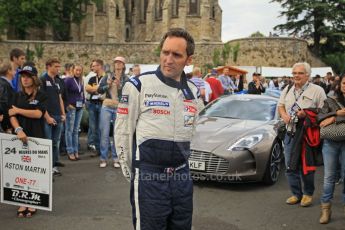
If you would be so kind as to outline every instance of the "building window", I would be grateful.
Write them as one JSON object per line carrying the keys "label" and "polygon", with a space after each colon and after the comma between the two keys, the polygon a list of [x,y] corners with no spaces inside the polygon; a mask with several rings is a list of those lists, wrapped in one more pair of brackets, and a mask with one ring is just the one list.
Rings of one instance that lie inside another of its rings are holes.
{"label": "building window", "polygon": [[173,0],[172,9],[172,17],[178,17],[179,11],[179,0]]}
{"label": "building window", "polygon": [[189,15],[199,15],[199,0],[189,0]]}
{"label": "building window", "polygon": [[141,3],[140,8],[140,16],[141,22],[146,22],[146,17],[148,5],[148,0],[143,0],[139,3]]}
{"label": "building window", "polygon": [[156,20],[160,20],[162,19],[163,9],[163,0],[155,0],[155,18]]}
{"label": "building window", "polygon": [[116,4],[115,9],[116,18],[119,18],[120,17],[120,13],[118,4]]}
{"label": "building window", "polygon": [[105,13],[106,11],[105,12],[106,7],[105,6],[105,2],[103,1],[97,1],[95,2],[96,4],[97,11],[95,12],[100,13]]}
{"label": "building window", "polygon": [[216,15],[216,8],[214,4],[214,2],[210,8],[210,17],[211,19],[215,19]]}

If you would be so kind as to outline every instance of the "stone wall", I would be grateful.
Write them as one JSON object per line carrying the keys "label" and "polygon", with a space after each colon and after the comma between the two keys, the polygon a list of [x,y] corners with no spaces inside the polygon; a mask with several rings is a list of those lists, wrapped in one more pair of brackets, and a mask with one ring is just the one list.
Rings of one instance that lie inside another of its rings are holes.
{"label": "stone wall", "polygon": [[287,67],[292,65],[297,62],[303,62],[305,61],[309,63],[314,67],[321,67],[326,65],[309,51],[307,41],[301,39],[291,38],[271,37],[266,38],[246,38],[233,40],[228,42],[232,47],[239,43],[240,47],[236,63],[231,56],[228,61],[229,65],[250,66],[259,66],[282,67]]}
{"label": "stone wall", "polygon": [[[0,60],[9,59],[9,53],[12,48],[22,48],[25,52],[28,48],[35,53],[38,46],[43,46],[43,53],[42,57],[34,56],[34,60],[40,72],[43,71],[45,67],[45,62],[48,58],[53,57],[59,58],[62,64],[69,62],[82,64],[86,69],[84,70],[88,71],[88,67],[92,59],[98,58],[102,59],[106,63],[111,64],[113,58],[120,55],[125,57],[128,63],[156,64],[159,63],[159,57],[156,53],[159,42],[143,43],[93,43],[69,42],[30,41],[4,41],[0,43]],[[196,50],[193,64],[195,65],[202,66],[207,63],[212,63],[212,55],[215,48],[219,49],[224,45],[221,43],[196,43]]]}

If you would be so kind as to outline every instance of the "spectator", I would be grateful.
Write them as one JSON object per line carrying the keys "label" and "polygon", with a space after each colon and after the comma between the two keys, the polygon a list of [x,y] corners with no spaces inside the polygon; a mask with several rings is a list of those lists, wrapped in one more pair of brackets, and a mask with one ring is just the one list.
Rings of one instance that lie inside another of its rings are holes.
{"label": "spectator", "polygon": [[198,67],[194,67],[193,71],[193,75],[191,79],[190,79],[197,87],[199,89],[201,98],[203,98],[204,101],[205,99],[205,93],[206,95],[205,88],[205,82],[202,78],[202,76],[201,69]]}
{"label": "spectator", "polygon": [[20,69],[23,65],[26,59],[26,56],[23,50],[16,48],[15,48],[10,51],[10,58],[12,65],[13,70],[15,70],[15,74],[13,79],[12,82],[13,89],[17,92],[20,90],[19,81],[19,73]]}
{"label": "spectator", "polygon": [[102,105],[100,117],[100,125],[99,123],[100,131],[100,165],[99,163],[100,168],[105,168],[107,165],[108,154],[109,146],[112,153],[113,165],[116,169],[120,167],[115,147],[114,141],[110,141],[110,131],[114,124],[115,123],[117,106],[122,95],[122,88],[128,78],[125,74],[125,58],[119,56],[114,59],[114,76],[112,77],[109,75],[101,79],[100,85],[98,89],[98,93],[105,94],[105,98]]}
{"label": "spectator", "polygon": [[326,89],[328,88],[327,87],[325,83],[321,81],[321,76],[317,74],[314,78],[313,81],[314,84],[319,86],[324,89],[324,90],[326,94],[330,91]]}
{"label": "spectator", "polygon": [[140,65],[136,64],[134,66],[133,64],[132,70],[132,74],[130,78],[137,76],[139,76],[141,72]]}
{"label": "spectator", "polygon": [[[322,153],[324,161],[324,174],[323,193],[321,199],[321,216],[319,222],[322,224],[326,224],[330,221],[331,217],[331,201],[333,197],[335,184],[336,183],[337,169],[338,164],[340,163],[342,171],[342,174],[344,174],[345,166],[345,133],[343,133],[343,141],[337,141],[330,139],[324,139],[322,150]],[[318,120],[320,123],[320,128],[325,127],[335,123],[337,124],[345,122],[345,77],[342,77],[338,85],[338,89],[336,90],[335,97],[331,97],[327,98],[318,116]],[[345,213],[345,186],[343,182],[342,199],[344,207],[344,215]],[[338,132],[336,129],[334,132]]]}
{"label": "spectator", "polygon": [[218,80],[219,79],[223,87],[225,95],[233,93],[237,88],[231,78],[229,74],[230,74],[230,70],[229,67],[224,67],[223,70],[223,75],[219,76]]}
{"label": "spectator", "polygon": [[69,160],[74,161],[79,160],[79,128],[83,113],[84,102],[85,100],[83,88],[83,81],[82,77],[83,69],[81,65],[77,64],[73,70],[73,77],[69,77],[65,78],[65,85],[68,97],[67,107],[66,112],[67,110],[65,133],[65,138],[66,148]]}
{"label": "spectator", "polygon": [[265,89],[261,82],[260,76],[261,75],[257,73],[253,73],[253,81],[248,84],[248,94],[258,94],[265,93]]}
{"label": "spectator", "polygon": [[[23,143],[27,143],[28,140],[27,137],[45,138],[44,129],[44,114],[46,110],[46,101],[47,97],[43,92],[39,91],[39,87],[40,83],[37,75],[37,71],[34,66],[26,65],[24,64],[23,68],[18,72],[20,76],[20,85],[21,90],[17,92],[14,98],[12,107],[9,111],[10,119],[12,125],[17,136]],[[36,213],[36,209],[23,206],[20,206],[17,211],[17,215],[19,218],[24,217],[32,217]]]}
{"label": "spectator", "polygon": [[58,76],[61,65],[59,60],[55,58],[47,59],[46,66],[47,72],[43,74],[40,79],[41,81],[41,88],[43,92],[47,95],[47,109],[44,116],[45,118],[45,134],[46,138],[51,139],[53,147],[53,176],[60,176],[62,175],[58,167],[62,167],[65,165],[59,161],[60,147],[60,142],[63,123],[65,122],[66,117],[65,112],[65,108],[62,96],[63,91],[63,83],[61,79],[56,76]]}
{"label": "spectator", "polygon": [[9,114],[8,116],[8,111],[11,107],[13,98],[14,98],[15,92],[12,85],[12,80],[14,76],[15,72],[12,66],[9,62],[4,62],[0,64],[0,105],[2,112],[2,116],[3,116],[1,124],[2,128],[2,130],[8,133],[12,133],[12,127],[10,123]]}
{"label": "spectator", "polygon": [[217,74],[217,72],[216,70],[212,70],[209,76],[206,81],[209,83],[211,88],[212,92],[211,96],[210,101],[211,102],[219,97],[219,96],[223,95],[224,91],[223,87],[222,86],[220,81],[216,78]]}
{"label": "spectator", "polygon": [[238,74],[235,75],[235,79],[234,83],[236,87],[234,91],[236,92],[240,92],[243,91],[244,87],[243,80],[243,76],[242,76]]}
{"label": "spectator", "polygon": [[95,157],[100,155],[100,133],[99,126],[101,109],[103,100],[104,100],[104,93],[103,95],[98,93],[98,91],[99,85],[101,80],[106,74],[103,68],[104,64],[102,60],[98,59],[95,59],[92,64],[92,69],[96,74],[97,75],[90,78],[86,87],[86,91],[90,94],[89,115],[89,129],[92,129],[92,135],[93,133],[92,139],[94,142],[96,148],[96,152],[91,155],[91,157]]}
{"label": "spectator", "polygon": [[[310,153],[311,147],[302,139],[305,137],[303,132],[306,128],[304,123],[305,119],[312,122],[312,117],[316,113],[312,113],[310,109],[317,109],[322,107],[326,98],[324,90],[320,87],[308,81],[311,71],[310,65],[307,63],[294,63],[292,75],[294,79],[294,84],[290,87],[286,87],[281,94],[278,105],[278,110],[280,115],[287,127],[288,132],[284,139],[285,161],[287,171],[286,174],[292,195],[286,201],[286,203],[292,205],[300,203],[304,207],[310,206],[312,203],[312,198],[314,191],[314,173],[316,169],[311,157],[315,153]],[[318,143],[313,142],[314,146],[318,146]],[[302,192],[302,182],[303,181],[304,188]],[[306,132],[305,135],[306,135],[311,132]],[[306,162],[303,164],[300,162]]]}

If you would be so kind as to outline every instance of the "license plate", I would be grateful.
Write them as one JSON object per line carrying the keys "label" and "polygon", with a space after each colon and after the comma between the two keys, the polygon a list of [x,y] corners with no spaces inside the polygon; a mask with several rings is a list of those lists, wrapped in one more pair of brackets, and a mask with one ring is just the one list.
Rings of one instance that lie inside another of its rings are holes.
{"label": "license plate", "polygon": [[193,170],[205,171],[206,169],[205,162],[192,160],[189,160],[189,168]]}

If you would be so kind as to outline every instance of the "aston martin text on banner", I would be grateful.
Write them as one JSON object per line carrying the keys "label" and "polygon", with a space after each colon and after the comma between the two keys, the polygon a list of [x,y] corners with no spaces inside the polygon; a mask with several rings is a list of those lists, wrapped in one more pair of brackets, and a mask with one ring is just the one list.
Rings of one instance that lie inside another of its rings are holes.
{"label": "aston martin text on banner", "polygon": [[28,144],[24,144],[14,135],[0,133],[0,146],[1,190],[1,202],[3,203],[21,206],[25,206],[45,210],[52,211],[52,141],[45,139],[28,137]]}

